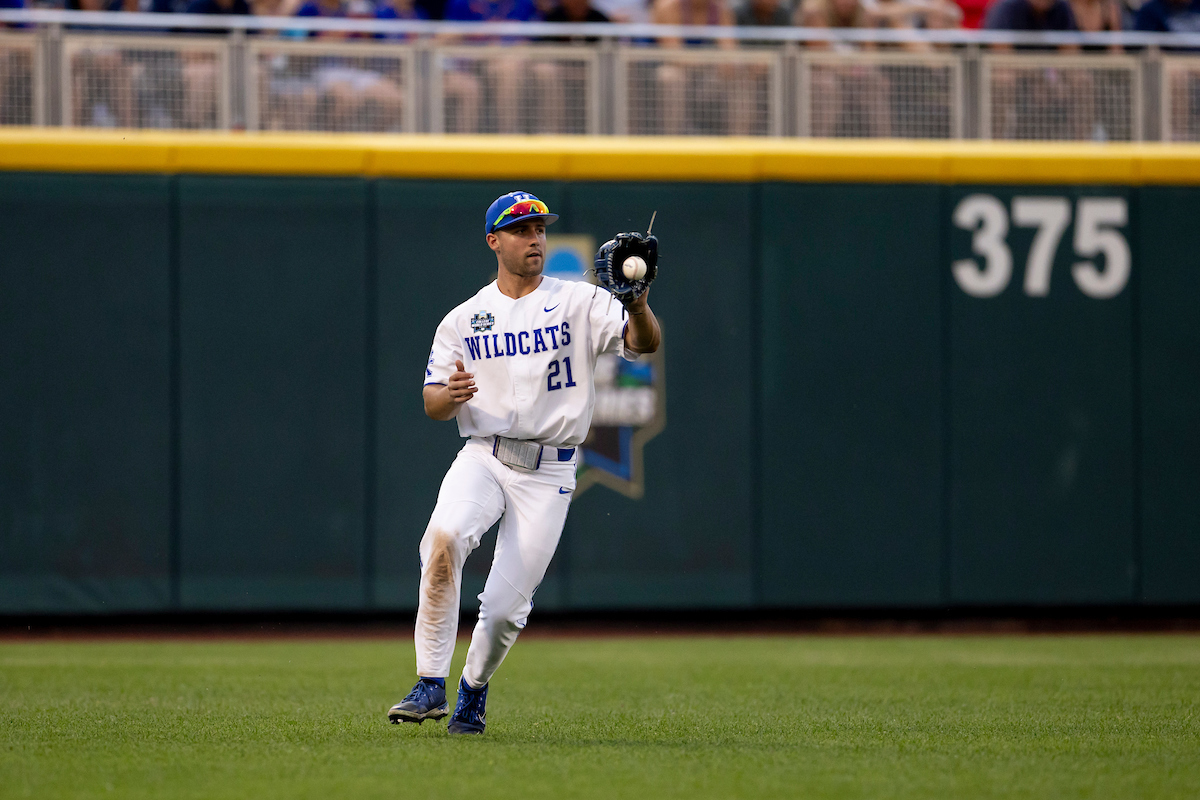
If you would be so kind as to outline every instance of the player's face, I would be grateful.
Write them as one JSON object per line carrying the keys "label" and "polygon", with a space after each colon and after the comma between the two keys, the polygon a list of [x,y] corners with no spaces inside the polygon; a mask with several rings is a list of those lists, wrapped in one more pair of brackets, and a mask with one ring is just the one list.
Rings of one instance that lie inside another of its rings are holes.
{"label": "player's face", "polygon": [[507,271],[521,277],[533,277],[542,273],[546,248],[546,226],[540,218],[515,223],[488,236],[488,244],[497,254],[502,267]]}

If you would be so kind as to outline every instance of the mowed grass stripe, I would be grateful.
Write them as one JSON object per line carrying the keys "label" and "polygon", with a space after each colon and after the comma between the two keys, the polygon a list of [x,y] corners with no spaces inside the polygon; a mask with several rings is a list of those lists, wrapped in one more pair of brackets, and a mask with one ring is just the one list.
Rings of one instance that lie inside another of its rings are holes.
{"label": "mowed grass stripe", "polygon": [[606,797],[665,798],[750,797],[893,798],[1199,797],[1200,788],[1200,636],[954,637],[781,637],[530,638],[519,643],[491,685],[486,736],[452,740],[442,724],[388,726],[383,712],[412,685],[412,644],[379,640],[0,643],[0,797]]}

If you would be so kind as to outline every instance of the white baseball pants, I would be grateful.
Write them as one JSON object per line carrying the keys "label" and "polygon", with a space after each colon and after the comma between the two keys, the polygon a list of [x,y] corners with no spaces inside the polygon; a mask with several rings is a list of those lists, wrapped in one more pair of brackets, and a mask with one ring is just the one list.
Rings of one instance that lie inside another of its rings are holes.
{"label": "white baseball pants", "polygon": [[576,456],[567,462],[554,461],[552,448],[546,448],[538,471],[507,467],[492,455],[492,438],[471,438],[459,453],[442,482],[436,505],[420,546],[422,571],[415,633],[417,672],[422,677],[449,677],[458,624],[462,568],[468,555],[479,545],[482,535],[501,517],[493,563],[480,599],[480,610],[463,673],[469,686],[477,689],[488,683],[525,625],[532,606],[533,595],[544,576],[558,544],[575,487]]}

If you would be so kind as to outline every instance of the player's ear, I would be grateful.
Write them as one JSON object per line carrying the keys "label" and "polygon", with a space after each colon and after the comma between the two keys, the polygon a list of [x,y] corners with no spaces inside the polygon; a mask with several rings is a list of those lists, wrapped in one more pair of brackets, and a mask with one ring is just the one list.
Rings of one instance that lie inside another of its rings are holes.
{"label": "player's ear", "polygon": [[490,249],[497,252],[498,248],[499,237],[496,233],[488,233],[485,238]]}

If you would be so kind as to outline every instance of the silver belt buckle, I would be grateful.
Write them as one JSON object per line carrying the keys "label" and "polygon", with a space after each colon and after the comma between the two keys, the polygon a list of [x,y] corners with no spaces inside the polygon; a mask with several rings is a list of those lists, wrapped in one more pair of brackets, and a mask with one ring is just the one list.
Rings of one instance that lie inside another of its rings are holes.
{"label": "silver belt buckle", "polygon": [[502,463],[511,467],[516,467],[531,470],[537,470],[540,464],[542,446],[534,442],[509,439],[496,435],[492,454]]}

